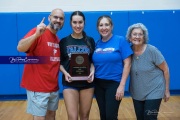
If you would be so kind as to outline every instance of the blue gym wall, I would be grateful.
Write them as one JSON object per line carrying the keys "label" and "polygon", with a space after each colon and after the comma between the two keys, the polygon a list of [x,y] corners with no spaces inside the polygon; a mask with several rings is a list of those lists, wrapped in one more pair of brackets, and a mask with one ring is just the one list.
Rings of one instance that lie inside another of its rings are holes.
{"label": "blue gym wall", "polygon": [[[114,29],[112,33],[120,35],[125,36],[128,26],[138,22],[140,22],[146,25],[149,31],[149,43],[157,47],[163,54],[169,66],[170,70],[170,90],[172,91],[176,90],[179,91],[180,89],[179,71],[180,65],[180,29],[179,31],[180,25],[180,10],[149,10],[145,11],[112,11],[114,12],[106,11],[98,11],[94,12],[88,11],[84,12],[86,18],[85,29],[86,33],[91,36],[97,41],[99,39],[99,35],[96,29],[96,21],[100,15],[111,15],[114,25]],[[31,29],[40,23],[43,17],[46,17],[45,24],[48,24],[48,18],[49,12],[36,12],[20,13],[0,13],[1,33],[0,31],[1,41],[0,52],[0,56],[25,56],[25,54],[18,52],[16,48],[19,40]],[[11,95],[25,95],[26,91],[22,88],[21,89],[20,85],[23,69],[23,64],[0,64],[0,96]],[[72,32],[70,25],[70,12],[65,12],[65,22],[64,26],[62,30],[58,32],[58,37],[62,38],[68,35]],[[62,93],[61,74],[60,72],[59,84],[60,86],[60,93]],[[126,92],[128,90],[129,79],[126,85]]]}

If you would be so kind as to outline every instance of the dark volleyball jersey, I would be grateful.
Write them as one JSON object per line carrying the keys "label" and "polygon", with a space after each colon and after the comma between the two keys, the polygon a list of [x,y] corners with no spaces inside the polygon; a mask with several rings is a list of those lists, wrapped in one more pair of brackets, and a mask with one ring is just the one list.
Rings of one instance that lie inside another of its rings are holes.
{"label": "dark volleyball jersey", "polygon": [[[87,46],[87,43],[86,43],[84,38],[80,39],[76,39],[74,38],[70,35],[64,38],[60,41],[60,45],[61,57],[60,56],[61,63],[67,72],[69,72],[70,62],[70,58],[71,54],[86,53],[89,55],[89,60],[91,64],[92,62],[92,54],[94,50],[95,46],[95,43],[93,38],[88,36],[86,36],[86,39],[89,44]],[[77,87],[85,87],[93,85],[93,83],[89,83],[86,81],[74,81],[70,83],[69,84],[66,80],[65,82],[65,77],[63,74],[62,80],[62,84],[66,86]],[[90,45],[92,49],[92,52],[89,47]]]}

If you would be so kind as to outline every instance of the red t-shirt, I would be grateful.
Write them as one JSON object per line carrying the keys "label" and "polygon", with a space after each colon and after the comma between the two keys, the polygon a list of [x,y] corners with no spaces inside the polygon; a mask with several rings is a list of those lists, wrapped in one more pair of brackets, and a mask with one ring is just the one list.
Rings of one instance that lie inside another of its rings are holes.
{"label": "red t-shirt", "polygon": [[[59,41],[58,37],[54,34],[48,29],[46,29],[44,33],[38,38],[37,38],[26,53],[27,53],[27,56],[47,56],[47,57],[49,60],[48,64],[25,64],[22,78],[21,87],[26,88],[27,90],[39,92],[53,92],[59,90],[58,79],[59,70],[60,62],[60,54]],[[36,29],[37,28],[35,28],[31,30],[24,38],[28,37],[35,33]]]}

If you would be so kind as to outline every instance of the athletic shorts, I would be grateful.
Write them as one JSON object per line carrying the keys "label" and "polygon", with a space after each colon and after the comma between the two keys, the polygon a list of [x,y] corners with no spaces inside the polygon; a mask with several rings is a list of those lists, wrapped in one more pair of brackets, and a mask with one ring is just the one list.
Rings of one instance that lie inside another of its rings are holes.
{"label": "athletic shorts", "polygon": [[35,92],[27,90],[27,113],[32,114],[34,116],[45,116],[47,112],[47,110],[56,111],[58,109],[59,97],[59,91],[47,93],[41,92]]}
{"label": "athletic shorts", "polygon": [[91,88],[94,88],[94,86],[90,86],[82,87],[75,87],[67,86],[63,86],[63,90],[66,89],[73,89],[78,91]]}

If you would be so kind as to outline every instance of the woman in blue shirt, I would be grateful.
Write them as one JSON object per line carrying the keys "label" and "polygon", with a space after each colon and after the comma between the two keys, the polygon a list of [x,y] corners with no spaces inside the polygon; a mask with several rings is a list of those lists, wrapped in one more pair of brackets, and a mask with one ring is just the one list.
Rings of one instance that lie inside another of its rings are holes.
{"label": "woman in blue shirt", "polygon": [[108,16],[100,16],[97,22],[97,28],[99,33],[101,37],[100,40],[97,41],[95,50],[93,56],[93,61],[95,68],[95,96],[99,107],[101,120],[117,120],[118,118],[118,111],[120,103],[124,95],[125,85],[126,81],[128,77],[131,65],[131,55],[133,52],[131,49],[130,44],[122,36],[114,35],[112,34],[113,24],[111,18]]}

